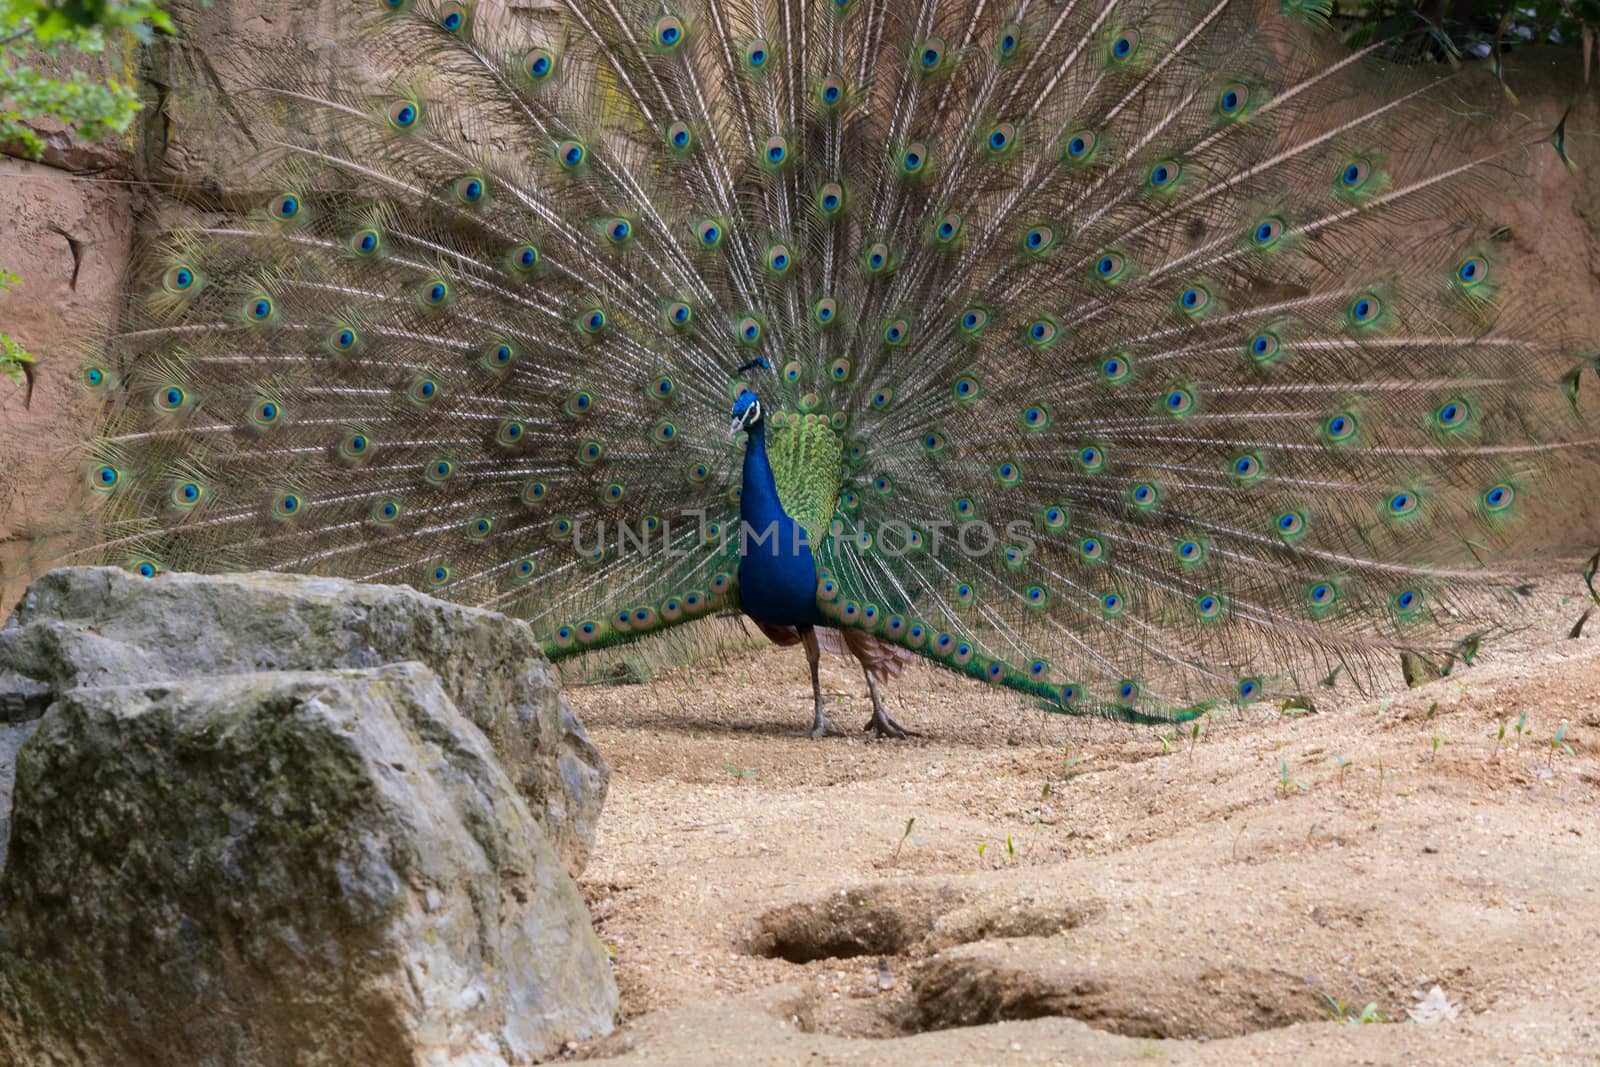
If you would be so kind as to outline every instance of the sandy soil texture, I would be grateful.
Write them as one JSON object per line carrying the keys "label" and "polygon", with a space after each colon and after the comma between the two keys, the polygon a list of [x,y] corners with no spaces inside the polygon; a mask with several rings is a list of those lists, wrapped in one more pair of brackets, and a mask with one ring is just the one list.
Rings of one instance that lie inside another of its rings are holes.
{"label": "sandy soil texture", "polygon": [[[573,1055],[638,1063],[1600,1063],[1600,636],[1565,636],[1589,599],[1576,578],[1539,586],[1540,614],[1524,632],[1492,644],[1474,667],[1413,689],[1368,696],[1329,690],[1310,714],[1257,706],[1219,716],[1200,735],[1043,715],[973,683],[920,666],[894,685],[890,711],[923,736],[904,742],[786,737],[809,720],[809,682],[798,650],[759,649],[661,673],[645,684],[571,687],[569,697],[616,770],[595,856],[582,881],[624,995],[619,1032]],[[864,685],[849,662],[823,661],[836,723],[858,725],[868,716]]]}

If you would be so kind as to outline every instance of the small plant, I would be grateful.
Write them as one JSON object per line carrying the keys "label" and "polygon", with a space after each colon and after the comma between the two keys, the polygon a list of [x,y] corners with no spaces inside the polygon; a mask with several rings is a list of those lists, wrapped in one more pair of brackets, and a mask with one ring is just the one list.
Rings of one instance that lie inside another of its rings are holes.
{"label": "small plant", "polygon": [[1563,752],[1571,758],[1574,754],[1573,749],[1565,740],[1568,725],[1566,720],[1562,720],[1549,743],[1549,759],[1548,766],[1552,773],[1554,760],[1557,751]]}
{"label": "small plant", "polygon": [[984,841],[979,843],[977,851],[980,861],[982,861],[988,847],[988,842]]}
{"label": "small plant", "polygon": [[1493,761],[1497,759],[1498,753],[1501,747],[1504,742],[1507,731],[1508,723],[1503,721],[1499,725],[1496,740],[1488,761]]}
{"label": "small plant", "polygon": [[1170,755],[1172,751],[1171,742],[1176,737],[1175,728],[1170,727],[1158,736],[1162,748],[1162,755]]}
{"label": "small plant", "polygon": [[1016,849],[1012,837],[1008,834],[1006,837],[1006,846],[1008,862],[1014,863],[1016,858]]}
{"label": "small plant", "polygon": [[1196,720],[1193,724],[1191,730],[1190,743],[1188,747],[1188,758],[1192,762],[1195,749],[1199,742],[1204,729],[1204,720]]}
{"label": "small plant", "polygon": [[738,780],[748,779],[757,777],[759,773],[758,769],[750,768],[741,768],[731,763],[723,762],[722,767]]}
{"label": "small plant", "polygon": [[1281,757],[1280,762],[1280,775],[1275,787],[1275,792],[1285,797],[1295,792],[1307,792],[1306,787],[1290,774],[1286,757]]}
{"label": "small plant", "polygon": [[[901,837],[897,843],[891,858],[891,865],[896,864],[901,851],[906,841],[912,839],[912,833],[915,821],[915,817],[910,817],[906,823]],[[980,858],[982,854],[982,850],[980,847]]]}
{"label": "small plant", "polygon": [[1447,739],[1441,734],[1435,733],[1432,738],[1430,761],[1435,760],[1438,752]]}
{"label": "small plant", "polygon": [[1376,1002],[1369,1002],[1358,1013],[1354,1013],[1343,1001],[1336,998],[1324,991],[1320,992],[1326,1003],[1325,1009],[1334,1021],[1344,1024],[1359,1025],[1388,1023],[1389,1019],[1380,1011]]}
{"label": "small plant", "polygon": [[1521,713],[1514,729],[1518,736],[1519,740],[1524,736],[1531,731],[1527,726],[1527,711],[1524,709]]}
{"label": "small plant", "polygon": [[1335,760],[1338,773],[1338,785],[1341,791],[1345,788],[1345,775],[1352,762],[1341,753],[1336,755]]}

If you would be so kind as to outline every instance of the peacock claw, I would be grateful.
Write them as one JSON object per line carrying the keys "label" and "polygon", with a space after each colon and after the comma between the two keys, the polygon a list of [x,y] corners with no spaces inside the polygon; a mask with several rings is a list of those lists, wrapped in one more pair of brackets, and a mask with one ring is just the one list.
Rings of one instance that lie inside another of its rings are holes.
{"label": "peacock claw", "polygon": [[828,737],[836,737],[843,736],[843,733],[835,728],[824,719],[809,729],[792,731],[785,736],[806,737],[816,741]]}
{"label": "peacock claw", "polygon": [[879,739],[903,739],[920,736],[917,732],[904,727],[896,721],[880,708],[875,708],[872,717],[863,728],[863,732],[869,732]]}

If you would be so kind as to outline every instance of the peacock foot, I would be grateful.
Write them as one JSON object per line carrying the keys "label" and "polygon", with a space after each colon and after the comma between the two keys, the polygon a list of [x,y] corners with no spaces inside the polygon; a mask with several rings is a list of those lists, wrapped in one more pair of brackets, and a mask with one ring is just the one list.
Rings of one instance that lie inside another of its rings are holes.
{"label": "peacock foot", "polygon": [[814,722],[811,728],[787,732],[786,736],[808,737],[814,740],[829,737],[843,736],[842,732],[833,727],[826,718],[820,706],[815,713]]}
{"label": "peacock foot", "polygon": [[872,717],[863,728],[863,732],[869,732],[879,739],[904,739],[910,737],[920,736],[917,732],[904,727],[895,720],[880,706],[875,706]]}

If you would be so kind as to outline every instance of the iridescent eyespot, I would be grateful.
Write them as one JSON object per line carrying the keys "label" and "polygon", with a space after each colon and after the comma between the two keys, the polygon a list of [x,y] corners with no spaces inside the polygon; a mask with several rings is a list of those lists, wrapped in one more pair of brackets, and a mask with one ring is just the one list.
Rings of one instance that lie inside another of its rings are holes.
{"label": "iridescent eyespot", "polygon": [[1478,257],[1471,257],[1461,262],[1456,269],[1455,276],[1459,283],[1469,288],[1478,285],[1486,279],[1488,272],[1488,265],[1484,260]]}
{"label": "iridescent eyespot", "polygon": [[299,495],[292,493],[285,493],[273,499],[273,508],[277,515],[284,517],[290,517],[296,515],[302,510],[303,502]]}
{"label": "iridescent eyespot", "polygon": [[1048,410],[1043,404],[1034,404],[1025,409],[1022,414],[1022,420],[1026,428],[1032,431],[1042,430],[1048,426],[1050,419]]}
{"label": "iridescent eyespot", "polygon": [[963,401],[971,400],[977,397],[981,391],[978,380],[970,375],[964,375],[957,379],[953,389],[956,398]]}
{"label": "iridescent eyespot", "polygon": [[409,395],[412,400],[421,403],[432,402],[438,395],[440,390],[437,381],[431,378],[422,378],[413,382],[409,390]]}
{"label": "iridescent eyespot", "polygon": [[181,388],[174,385],[157,390],[155,397],[156,406],[161,410],[169,413],[181,410],[184,406],[187,397],[185,391]]}
{"label": "iridescent eyespot", "polygon": [[1125,605],[1124,599],[1118,593],[1107,593],[1101,599],[1102,611],[1109,615],[1116,615],[1121,613]]}
{"label": "iridescent eyespot", "polygon": [[1223,116],[1233,117],[1238,115],[1245,106],[1249,98],[1249,91],[1247,87],[1241,84],[1235,83],[1225,87],[1219,95],[1218,100],[1218,110]]}
{"label": "iridescent eyespot", "polygon": [[1324,423],[1324,434],[1331,443],[1343,443],[1352,439],[1357,431],[1358,423],[1354,415],[1344,412],[1333,415]]}
{"label": "iridescent eyespot", "polygon": [[501,342],[492,345],[486,350],[483,357],[486,365],[497,371],[505,369],[513,362],[516,356],[515,350],[507,343]]}
{"label": "iridescent eyespot", "polygon": [[1019,46],[1021,38],[1021,26],[1016,23],[1011,23],[1002,28],[998,43],[998,49],[999,57],[1003,60],[1011,58]]}
{"label": "iridescent eyespot", "polygon": [[1056,339],[1058,329],[1055,323],[1047,319],[1039,319],[1029,324],[1025,330],[1025,338],[1032,345],[1039,347],[1044,347]]}
{"label": "iridescent eyespot", "polygon": [[1003,122],[993,127],[986,138],[986,146],[991,155],[1000,155],[1005,153],[1013,146],[1016,139],[1016,128],[1013,123]]}
{"label": "iridescent eyespot", "polygon": [[893,346],[897,346],[905,344],[909,337],[910,330],[909,323],[903,319],[897,319],[888,323],[883,330],[883,338],[886,344]]}
{"label": "iridescent eyespot", "polygon": [[1080,556],[1086,561],[1093,562],[1103,557],[1105,551],[1103,543],[1097,538],[1090,537],[1082,540],[1079,545]]}
{"label": "iridescent eyespot", "polygon": [[1157,189],[1166,189],[1177,181],[1181,169],[1178,163],[1168,160],[1156,163],[1152,168],[1149,175],[1150,184]]}
{"label": "iridescent eyespot", "polygon": [[722,227],[715,221],[710,219],[706,219],[699,222],[696,227],[696,235],[702,247],[709,248],[716,248],[721,242],[723,235]]}
{"label": "iridescent eyespot", "polygon": [[140,560],[134,565],[133,569],[140,577],[147,578],[152,578],[160,571],[158,565],[153,562],[146,560]]}
{"label": "iridescent eyespot", "polygon": [[82,379],[85,385],[92,389],[99,389],[107,384],[112,378],[104,369],[96,366],[88,366],[82,372]]}
{"label": "iridescent eyespot", "polygon": [[1313,605],[1321,607],[1332,604],[1336,596],[1335,588],[1329,583],[1323,582],[1313,585],[1308,591],[1308,598]]}
{"label": "iridescent eyespot", "polygon": [[1408,516],[1416,512],[1418,505],[1418,497],[1414,492],[1403,490],[1389,497],[1386,502],[1386,508],[1390,515],[1398,517]]}
{"label": "iridescent eyespot", "polygon": [[1376,296],[1368,294],[1357,298],[1350,306],[1348,315],[1351,322],[1357,325],[1365,325],[1376,320],[1382,309],[1381,303]]}
{"label": "iridescent eyespot", "polygon": [[1415,590],[1406,589],[1393,596],[1393,604],[1397,612],[1402,615],[1412,615],[1419,611],[1424,599],[1421,593]]}
{"label": "iridescent eyespot", "polygon": [[668,322],[672,327],[681,329],[687,327],[692,323],[693,311],[690,305],[679,300],[668,305],[665,311],[665,316]]}
{"label": "iridescent eyespot", "polygon": [[1055,232],[1053,227],[1046,225],[1036,225],[1028,230],[1024,235],[1022,243],[1024,251],[1035,256],[1043,255],[1053,246],[1055,239]]}
{"label": "iridescent eyespot", "polygon": [[1282,221],[1274,216],[1260,221],[1252,232],[1251,241],[1259,248],[1266,249],[1274,247],[1282,236],[1284,229]]}
{"label": "iridescent eyespot", "polygon": [[936,241],[941,244],[949,244],[960,235],[964,221],[960,214],[952,213],[941,217],[935,226],[934,235]]}
{"label": "iridescent eyespot", "polygon": [[838,183],[827,183],[820,188],[817,197],[817,205],[823,213],[830,216],[836,214],[844,204],[844,188]]}
{"label": "iridescent eyespot", "polygon": [[989,320],[989,314],[986,309],[979,307],[969,307],[963,313],[959,322],[961,330],[969,336],[974,336],[983,330]]}
{"label": "iridescent eyespot", "polygon": [[1211,620],[1218,618],[1223,612],[1223,600],[1215,594],[1206,593],[1197,597],[1195,601],[1196,614],[1202,619]]}
{"label": "iridescent eyespot", "polygon": [[1291,538],[1302,533],[1307,525],[1303,514],[1297,511],[1289,511],[1281,514],[1275,521],[1275,528],[1280,537]]}
{"label": "iridescent eyespot", "polygon": [[1191,286],[1181,292],[1178,299],[1178,303],[1183,313],[1192,315],[1204,310],[1209,306],[1211,298],[1208,290],[1202,286]]}
{"label": "iridescent eyespot", "polygon": [[188,292],[193,289],[196,281],[195,271],[186,266],[174,266],[165,272],[162,282],[163,288],[172,293],[177,294]]}
{"label": "iridescent eyespot", "polygon": [[558,162],[566,169],[571,171],[582,165],[586,157],[586,149],[581,142],[569,139],[559,142],[556,149]]}
{"label": "iridescent eyespot", "polygon": [[1341,171],[1339,178],[1342,188],[1348,191],[1357,191],[1363,188],[1371,178],[1371,167],[1370,162],[1364,159],[1351,160]]}
{"label": "iridescent eyespot", "polygon": [[257,425],[268,426],[275,424],[281,417],[281,407],[273,401],[264,399],[258,401],[251,411],[251,418]]}
{"label": "iridescent eyespot", "polygon": [[1100,372],[1103,379],[1112,384],[1119,384],[1127,380],[1131,373],[1131,363],[1125,356],[1117,355],[1106,358],[1100,365]]}
{"label": "iridescent eyespot", "polygon": [[631,224],[626,218],[616,217],[607,221],[604,226],[605,239],[613,245],[625,244],[633,234]]}
{"label": "iridescent eyespot", "polygon": [[357,232],[351,239],[350,246],[355,255],[365,258],[373,256],[381,249],[381,235],[377,229],[368,228]]}
{"label": "iridescent eyespot", "polygon": [[430,569],[427,573],[427,580],[429,585],[433,587],[438,587],[447,583],[450,577],[450,569],[442,565],[438,565]]}
{"label": "iridescent eyespot", "polygon": [[1274,333],[1266,332],[1254,336],[1247,345],[1247,349],[1252,359],[1259,363],[1265,363],[1270,361],[1279,353],[1281,342]]}
{"label": "iridescent eyespot", "polygon": [[446,30],[453,33],[459,31],[465,24],[467,16],[466,8],[456,0],[452,0],[440,8],[438,19],[439,25]]}
{"label": "iridescent eyespot", "polygon": [[354,432],[346,436],[340,447],[340,453],[344,458],[353,460],[365,458],[371,449],[371,439],[366,435],[359,432]]}
{"label": "iridescent eyespot", "polygon": [[398,500],[379,500],[372,508],[372,521],[385,527],[400,517],[401,508]]}
{"label": "iridescent eyespot", "polygon": [[863,254],[863,262],[869,275],[881,273],[887,269],[890,263],[890,254],[887,245],[881,242],[877,242],[867,247]]}
{"label": "iridescent eyespot", "polygon": [[1120,278],[1125,270],[1125,261],[1121,255],[1114,253],[1105,253],[1096,261],[1095,268],[1096,277],[1104,281],[1111,281]]}
{"label": "iridescent eyespot", "polygon": [[746,47],[744,59],[748,68],[754,71],[758,71],[765,67],[770,57],[769,51],[766,43],[763,39],[755,38]]}
{"label": "iridescent eyespot", "polygon": [[1259,696],[1261,689],[1261,684],[1258,679],[1250,678],[1244,678],[1237,683],[1235,691],[1239,700],[1246,703],[1253,701]]}
{"label": "iridescent eyespot", "polygon": [[1237,478],[1243,480],[1253,479],[1259,475],[1261,468],[1260,460],[1254,455],[1246,454],[1236,458],[1230,465],[1230,472]]}
{"label": "iridescent eyespot", "polygon": [[925,73],[930,73],[939,69],[944,60],[946,52],[946,44],[941,38],[932,37],[924,41],[917,54],[917,61],[920,69]]}
{"label": "iridescent eyespot", "polygon": [[922,446],[928,453],[933,454],[942,450],[946,440],[941,432],[931,431],[924,434],[921,440]]}
{"label": "iridescent eyespot", "polygon": [[748,345],[758,343],[762,332],[761,323],[753,317],[747,315],[736,324],[736,335],[741,342]]}
{"label": "iridescent eyespot", "polygon": [[1087,473],[1095,473],[1103,469],[1105,458],[1103,451],[1095,446],[1083,446],[1077,454],[1077,460],[1081,468]]}
{"label": "iridescent eyespot", "polygon": [[763,153],[763,158],[766,164],[771,167],[780,166],[788,160],[790,151],[787,139],[780,136],[775,136],[768,139],[764,146]]}
{"label": "iridescent eyespot", "polygon": [[832,75],[823,80],[816,90],[817,101],[824,110],[831,110],[837,107],[844,98],[845,90],[845,83],[839,75]]}
{"label": "iridescent eyespot", "polygon": [[108,465],[97,467],[93,472],[90,479],[92,487],[100,491],[108,491],[115,488],[121,480],[121,474],[117,469]]}
{"label": "iridescent eyespot", "polygon": [[1198,541],[1181,541],[1176,548],[1176,553],[1180,561],[1185,564],[1194,564],[1200,562],[1204,556],[1204,548]]}
{"label": "iridescent eyespot", "polygon": [[1510,484],[1502,483],[1492,487],[1483,494],[1482,501],[1485,509],[1492,513],[1502,511],[1509,507],[1515,500],[1516,491]]}
{"label": "iridescent eyespot", "polygon": [[519,272],[526,273],[535,269],[540,263],[540,254],[538,248],[531,244],[523,244],[512,248],[510,257],[513,268]]}
{"label": "iridescent eyespot", "polygon": [[246,314],[253,322],[264,322],[270,319],[274,310],[273,302],[269,297],[259,296],[249,302],[246,307]]}
{"label": "iridescent eyespot", "polygon": [[1064,151],[1067,161],[1076,163],[1085,161],[1092,153],[1097,143],[1097,135],[1091,131],[1081,130],[1074,133],[1067,138]]}
{"label": "iridescent eyespot", "polygon": [[535,48],[524,55],[523,68],[530,78],[536,81],[540,81],[547,77],[554,68],[555,62],[554,56],[549,50],[542,48]]}
{"label": "iridescent eyespot", "polygon": [[579,316],[578,323],[579,329],[583,332],[590,335],[597,335],[603,331],[608,323],[604,310],[597,308],[591,308]]}
{"label": "iridescent eyespot", "polygon": [[1159,491],[1156,486],[1148,483],[1141,483],[1134,486],[1129,493],[1130,498],[1136,507],[1144,510],[1154,506],[1159,501]]}
{"label": "iridescent eyespot", "polygon": [[453,474],[454,468],[452,461],[444,459],[436,459],[430,463],[426,469],[424,478],[432,484],[442,484],[450,479]]}
{"label": "iridescent eyespot", "polygon": [[1470,409],[1466,402],[1459,400],[1451,400],[1440,406],[1435,413],[1435,420],[1440,429],[1451,430],[1460,429],[1470,421]]}
{"label": "iridescent eyespot", "polygon": [[1180,416],[1190,413],[1194,405],[1194,398],[1190,391],[1181,388],[1168,391],[1164,401],[1164,409],[1169,415]]}
{"label": "iridescent eyespot", "polygon": [[415,101],[405,99],[401,99],[390,104],[388,110],[388,120],[393,127],[400,130],[408,130],[414,127],[419,117],[419,108]]}
{"label": "iridescent eyespot", "polygon": [[448,285],[443,279],[432,279],[421,286],[419,291],[423,302],[428,305],[436,307],[444,304],[451,293]]}
{"label": "iridescent eyespot", "polygon": [[661,375],[654,379],[649,388],[649,394],[658,399],[666,399],[674,393],[676,386],[672,377],[668,375]]}
{"label": "iridescent eyespot", "polygon": [[914,175],[920,173],[926,164],[928,157],[926,145],[921,142],[912,142],[903,151],[901,159],[901,167],[903,172],[909,175]]}
{"label": "iridescent eyespot", "polygon": [[1120,63],[1129,61],[1137,51],[1140,37],[1137,31],[1127,30],[1117,35],[1111,43],[1110,54],[1113,60]]}
{"label": "iridescent eyespot", "polygon": [[175,507],[185,510],[191,510],[200,502],[204,494],[204,490],[199,483],[192,481],[186,481],[174,486],[171,495],[171,500]]}
{"label": "iridescent eyespot", "polygon": [[793,255],[788,246],[780,244],[772,247],[767,251],[766,262],[767,268],[775,274],[781,275],[789,270],[793,263]]}
{"label": "iridescent eyespot", "polygon": [[674,16],[666,16],[657,20],[654,26],[653,35],[656,44],[665,50],[672,51],[682,44],[685,36],[685,28],[681,20]]}
{"label": "iridescent eyespot", "polygon": [[481,177],[469,175],[458,180],[455,185],[454,192],[457,199],[464,204],[473,205],[481,202],[485,194],[485,186]]}
{"label": "iridescent eyespot", "polygon": [[826,297],[817,301],[813,306],[812,312],[814,320],[821,325],[827,325],[834,321],[838,312],[837,300]]}
{"label": "iridescent eyespot", "polygon": [[279,221],[288,221],[293,219],[301,213],[301,202],[299,197],[293,194],[282,194],[274,199],[270,206],[269,212],[272,218]]}

